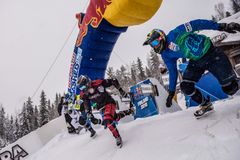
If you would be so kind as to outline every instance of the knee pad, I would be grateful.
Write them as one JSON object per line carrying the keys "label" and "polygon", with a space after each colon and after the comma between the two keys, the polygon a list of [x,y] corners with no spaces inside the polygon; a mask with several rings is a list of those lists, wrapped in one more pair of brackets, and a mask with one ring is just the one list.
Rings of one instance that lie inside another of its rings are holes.
{"label": "knee pad", "polygon": [[238,81],[234,80],[232,82],[227,85],[222,86],[223,91],[227,94],[229,95],[233,95],[234,94],[238,91],[239,87],[237,82]]}
{"label": "knee pad", "polygon": [[91,122],[95,125],[97,124],[101,124],[101,122],[102,124],[101,119],[93,118],[91,118]]}
{"label": "knee pad", "polygon": [[83,126],[86,125],[86,121],[81,115],[79,118],[79,124]]}
{"label": "knee pad", "polygon": [[183,93],[187,95],[192,95],[195,91],[195,86],[194,82],[183,81],[182,83],[181,81],[180,87]]}

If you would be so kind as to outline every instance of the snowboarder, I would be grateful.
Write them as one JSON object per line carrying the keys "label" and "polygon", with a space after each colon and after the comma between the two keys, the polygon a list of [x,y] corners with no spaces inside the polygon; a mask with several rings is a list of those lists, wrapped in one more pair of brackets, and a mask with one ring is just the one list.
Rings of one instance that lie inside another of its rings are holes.
{"label": "snowboarder", "polygon": [[79,88],[81,91],[81,97],[83,101],[84,106],[87,111],[88,115],[93,123],[96,124],[96,123],[100,124],[100,122],[97,122],[94,117],[91,111],[91,106],[90,102],[95,103],[96,103],[96,109],[102,112],[103,116],[103,122],[111,132],[115,138],[116,140],[116,144],[118,147],[122,147],[122,139],[121,137],[114,121],[119,121],[119,120],[127,115],[130,115],[134,113],[134,110],[131,108],[128,110],[121,111],[117,113],[116,112],[116,102],[106,90],[106,88],[113,86],[117,88],[119,91],[122,97],[127,97],[128,95],[120,86],[120,85],[117,79],[100,79],[91,81],[91,80],[88,76],[82,75],[81,75],[78,80],[77,84]]}
{"label": "snowboarder", "polygon": [[235,33],[240,30],[240,24],[232,22],[228,24],[226,23],[217,23],[213,21],[207,20],[194,20],[181,25],[172,30],[166,35],[163,30],[158,29],[154,29],[148,34],[146,39],[143,45],[150,45],[156,53],[160,54],[166,65],[169,71],[169,94],[166,100],[166,106],[171,107],[172,103],[172,99],[174,96],[176,87],[177,79],[177,58],[188,58],[189,62],[187,67],[183,75],[183,80],[180,85],[180,87],[183,93],[191,97],[194,101],[198,103],[200,107],[194,114],[197,117],[201,117],[207,112],[213,110],[213,107],[210,99],[204,97],[199,90],[195,87],[195,83],[198,82],[204,72],[207,70],[213,74],[218,80],[221,85],[224,92],[229,95],[233,95],[239,89],[238,82],[236,75],[232,67],[228,58],[220,48],[213,46],[213,45],[209,37],[199,34],[195,33],[195,31],[204,30],[215,30],[224,31],[230,33]]}
{"label": "snowboarder", "polygon": [[58,108],[57,108],[59,116],[64,115],[65,120],[67,125],[68,133],[72,134],[76,133],[76,131],[74,127],[71,123],[72,119],[70,115],[69,115],[67,111],[68,109],[68,103],[65,98],[66,97],[62,96],[58,105]]}
{"label": "snowboarder", "polygon": [[80,113],[82,112],[77,111],[75,108],[76,105],[71,98],[68,97],[67,101],[66,99],[67,104],[65,104],[62,108],[62,114],[64,114],[67,123],[68,131],[69,133],[74,134],[79,134],[80,130],[81,132],[82,128],[84,128],[89,131],[90,131],[90,137],[93,138],[96,136],[96,131],[92,128],[91,124],[87,122],[86,118]]}

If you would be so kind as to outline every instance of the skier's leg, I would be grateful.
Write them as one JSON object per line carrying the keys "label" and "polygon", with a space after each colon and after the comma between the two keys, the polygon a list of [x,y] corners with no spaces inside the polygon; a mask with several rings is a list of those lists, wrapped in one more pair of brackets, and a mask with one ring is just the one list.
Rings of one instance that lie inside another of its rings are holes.
{"label": "skier's leg", "polygon": [[88,130],[89,130],[91,134],[90,137],[94,137],[96,135],[96,131],[94,130],[90,124],[90,122],[89,124],[83,116],[80,116],[79,119],[79,124]]}
{"label": "skier's leg", "polygon": [[131,115],[134,113],[134,108],[129,108],[131,109],[121,111],[115,114],[114,118],[117,122],[118,121],[126,116]]}
{"label": "skier's leg", "polygon": [[66,113],[67,114],[64,114],[65,119],[67,124],[67,128],[69,133],[76,133],[74,126],[71,124],[72,119],[70,115]]}
{"label": "skier's leg", "polygon": [[185,94],[191,97],[196,103],[201,104],[206,100],[199,90],[195,87],[195,83],[198,82],[205,70],[205,66],[201,65],[194,61],[190,61],[183,75],[183,80],[180,85],[181,91]]}
{"label": "skier's leg", "polygon": [[115,108],[116,110],[116,105],[114,104],[108,104],[105,106],[104,113],[104,118],[103,116],[104,122],[107,127],[111,132],[116,140],[117,147],[118,146],[120,146],[121,148],[122,144],[122,140],[118,130],[115,123],[114,122],[114,116],[116,115]]}
{"label": "skier's leg", "polygon": [[197,117],[201,116],[205,113],[214,109],[210,100],[211,99],[206,99],[202,94],[199,89],[198,90],[195,86],[195,83],[198,82],[204,72],[205,71],[207,62],[208,56],[205,56],[202,60],[198,61],[190,61],[187,68],[185,72],[184,72],[182,84],[181,82],[180,86],[183,93],[191,97],[195,102],[199,104],[199,109],[193,114]]}
{"label": "skier's leg", "polygon": [[211,61],[210,61],[208,70],[216,77],[221,85],[223,90],[226,94],[231,95],[235,94],[238,90],[239,89],[237,77],[228,58],[220,48],[215,48],[211,51],[213,52],[212,55]]}

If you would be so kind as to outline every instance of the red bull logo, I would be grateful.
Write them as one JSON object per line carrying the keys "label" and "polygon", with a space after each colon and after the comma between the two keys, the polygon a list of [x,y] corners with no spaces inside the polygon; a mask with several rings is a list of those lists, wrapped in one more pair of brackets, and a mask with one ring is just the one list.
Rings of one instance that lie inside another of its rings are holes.
{"label": "red bull logo", "polygon": [[79,14],[76,16],[79,21],[79,23],[78,25],[80,30],[78,36],[76,43],[76,45],[77,47],[81,45],[83,39],[86,35],[88,30],[88,25],[90,24],[93,28],[97,28],[101,22],[103,18],[104,13],[108,5],[110,5],[112,2],[112,0],[91,0],[85,15],[81,23],[81,15]]}

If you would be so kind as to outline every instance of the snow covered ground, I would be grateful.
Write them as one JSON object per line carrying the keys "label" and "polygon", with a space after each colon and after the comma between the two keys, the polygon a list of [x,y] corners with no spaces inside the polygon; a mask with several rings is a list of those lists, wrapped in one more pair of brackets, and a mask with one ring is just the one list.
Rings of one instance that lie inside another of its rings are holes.
{"label": "snow covered ground", "polygon": [[76,159],[95,160],[168,160],[240,160],[240,96],[236,96],[231,99],[219,101],[214,104],[216,111],[207,117],[197,120],[194,118],[193,113],[196,108],[192,108],[185,110],[163,115],[159,115],[147,118],[134,120],[128,123],[120,123],[118,127],[122,136],[124,144],[122,148],[120,149],[116,147],[114,139],[110,133],[110,131],[97,127],[97,132],[98,136],[94,139],[91,139],[88,132],[83,131],[78,135],[70,135],[67,133],[62,133],[56,136],[38,152],[27,159],[30,160],[72,160]]}

